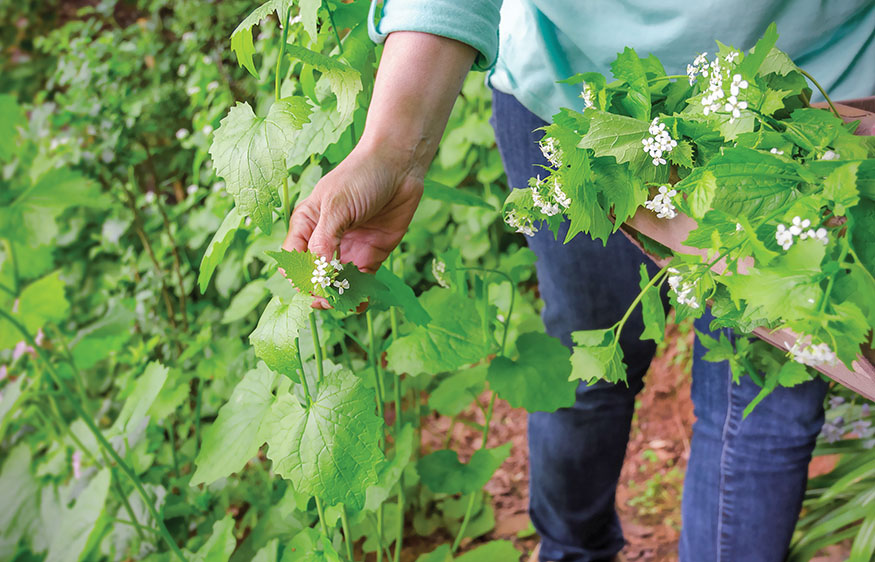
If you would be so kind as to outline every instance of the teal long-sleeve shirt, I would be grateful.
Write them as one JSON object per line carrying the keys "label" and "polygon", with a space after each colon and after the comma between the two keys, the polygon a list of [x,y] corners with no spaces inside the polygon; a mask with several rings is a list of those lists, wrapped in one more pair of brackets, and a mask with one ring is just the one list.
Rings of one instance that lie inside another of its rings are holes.
{"label": "teal long-sleeve shirt", "polygon": [[626,46],[633,47],[640,56],[657,55],[669,74],[685,74],[686,65],[699,53],[716,51],[715,39],[747,51],[773,21],[777,23],[780,38],[777,45],[815,77],[835,101],[875,95],[875,0],[503,0],[464,0],[384,0],[379,18],[374,12],[377,0],[372,0],[371,37],[380,42],[393,31],[420,31],[456,39],[480,51],[474,68],[488,71],[487,79],[493,88],[515,96],[529,110],[548,121],[562,106],[582,110],[579,87],[556,83],[577,73],[595,71],[610,76],[610,64]]}

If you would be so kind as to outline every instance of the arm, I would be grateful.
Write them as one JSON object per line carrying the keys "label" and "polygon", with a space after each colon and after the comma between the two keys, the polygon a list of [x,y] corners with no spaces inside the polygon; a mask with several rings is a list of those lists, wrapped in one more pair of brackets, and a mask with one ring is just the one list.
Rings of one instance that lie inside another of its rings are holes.
{"label": "arm", "polygon": [[311,195],[299,203],[291,216],[289,231],[283,246],[287,250],[308,250],[329,258],[338,250],[341,261],[352,261],[363,271],[374,272],[400,242],[409,225],[423,192],[423,178],[434,155],[461,85],[477,54],[474,48],[455,40],[420,32],[393,32],[387,39],[378,73],[363,135],[353,151],[317,184]]}

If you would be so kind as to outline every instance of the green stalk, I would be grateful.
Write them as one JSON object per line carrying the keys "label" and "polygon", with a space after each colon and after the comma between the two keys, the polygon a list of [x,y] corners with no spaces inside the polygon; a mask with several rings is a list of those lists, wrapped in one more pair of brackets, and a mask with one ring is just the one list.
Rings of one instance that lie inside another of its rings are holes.
{"label": "green stalk", "polygon": [[[382,399],[383,401],[382,375],[380,365],[380,359],[377,350],[376,338],[373,323],[373,315],[370,307],[366,312],[366,318],[369,342],[369,362],[371,362],[375,382],[377,410],[381,423],[385,421]],[[382,537],[383,533],[383,505],[381,504],[377,510],[377,562],[381,562],[383,553]],[[383,450],[383,438],[381,434],[379,446]]]}
{"label": "green stalk", "polygon": [[349,525],[347,510],[345,505],[343,504],[341,514],[341,521],[344,537],[344,541],[348,559],[352,562],[354,562],[352,536]]}
{"label": "green stalk", "polygon": [[[509,325],[513,311],[516,288],[512,278],[504,272],[497,270],[492,270],[484,268],[465,268],[468,269],[480,269],[486,272],[498,274],[509,280],[511,284],[511,300],[509,306],[508,313],[504,325],[505,330],[503,335],[500,352],[499,356],[504,356]],[[477,495],[476,491],[470,495],[469,501],[461,524],[451,549],[451,553],[455,553],[459,547],[462,539],[473,514],[473,510]],[[481,450],[486,448],[490,425],[494,409],[494,405],[496,398],[496,394],[493,390],[491,393],[490,399],[485,416],[485,420],[482,432],[482,442],[480,448]],[[486,279],[484,276],[484,293],[487,293]]]}
{"label": "green stalk", "polygon": [[160,534],[176,557],[183,562],[187,561],[167,529],[162,518],[155,508],[151,498],[144,488],[138,476],[133,470],[119,455],[104,436],[93,420],[86,413],[82,407],[62,384],[62,377],[55,370],[47,355],[46,351],[37,345],[33,337],[22,324],[4,310],[0,309],[0,316],[16,328],[39,355],[55,385],[66,394],[75,412],[85,423],[100,445],[133,483],[138,493],[152,516],[158,525]]}
{"label": "green stalk", "polygon": [[[136,522],[137,520],[127,496],[125,495],[119,479],[117,471],[114,466],[111,466],[105,452],[103,455],[106,463],[110,468],[112,479],[112,483],[115,490],[120,499],[123,506],[129,517],[131,522]],[[140,540],[144,542],[145,538],[142,531],[141,525],[135,525],[136,532]]]}
{"label": "green stalk", "polygon": [[[281,81],[281,68],[284,55],[285,46],[287,42],[291,16],[291,3],[286,14],[285,21],[282,30],[281,39],[275,72],[275,101],[279,101],[280,97]],[[289,225],[290,215],[289,192],[287,172],[282,181],[282,187],[283,211],[286,225]]]}
{"label": "green stalk", "polygon": [[[403,471],[399,478],[399,486],[397,507],[398,513],[398,526],[396,530],[396,537],[394,555],[394,562],[400,562],[400,558],[403,545],[404,523],[404,513],[405,501]],[[396,438],[400,435],[402,426],[401,419],[401,415],[402,411],[401,406],[402,397],[401,390],[401,376],[399,375],[395,378],[394,391],[395,413],[395,432]],[[398,325],[396,308],[391,306],[389,311],[392,336],[393,341],[398,331]]]}
{"label": "green stalk", "polygon": [[313,339],[318,376],[317,381],[317,393],[318,391],[318,386],[321,385],[324,375],[324,371],[322,351],[319,338],[318,327],[316,322],[315,311],[311,309],[309,316],[310,327]]}
{"label": "green stalk", "polygon": [[325,521],[324,509],[320,499],[318,496],[314,496],[318,515],[320,523],[321,530],[326,539],[330,540],[330,538],[326,522]]}
{"label": "green stalk", "polygon": [[810,81],[814,84],[823,96],[827,102],[834,115],[841,120],[841,116],[828,95],[816,79],[803,69],[799,68],[797,69]]}
{"label": "green stalk", "polygon": [[[298,361],[301,366],[300,377],[306,398],[308,408],[312,403],[312,398],[310,392],[308,383],[306,377],[305,371],[303,367],[304,365],[301,354],[300,349],[300,344],[299,339],[297,336],[295,339],[296,352]],[[318,333],[316,336],[318,342]],[[313,327],[311,324],[311,328]],[[316,333],[314,330],[314,334]]]}
{"label": "green stalk", "polygon": [[339,33],[337,27],[335,23],[333,11],[327,3],[323,1],[322,4],[328,13],[329,17],[330,24],[334,33],[338,46],[340,55],[343,55],[344,50]]}
{"label": "green stalk", "polygon": [[644,295],[649,290],[660,281],[665,275],[669,266],[667,265],[657,273],[639,293],[627,310],[623,317],[615,324],[616,332],[616,340],[619,341],[619,337],[623,327],[630,316],[636,307],[641,301]]}

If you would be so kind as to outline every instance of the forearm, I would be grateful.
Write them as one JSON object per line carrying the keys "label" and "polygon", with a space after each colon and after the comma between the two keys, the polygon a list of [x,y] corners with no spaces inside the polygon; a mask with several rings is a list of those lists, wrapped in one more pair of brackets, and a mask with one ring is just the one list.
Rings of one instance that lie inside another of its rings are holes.
{"label": "forearm", "polygon": [[376,80],[365,128],[360,144],[363,148],[389,148],[399,167],[418,177],[423,177],[437,149],[456,97],[477,54],[474,48],[455,40],[420,32],[393,32],[387,38]]}

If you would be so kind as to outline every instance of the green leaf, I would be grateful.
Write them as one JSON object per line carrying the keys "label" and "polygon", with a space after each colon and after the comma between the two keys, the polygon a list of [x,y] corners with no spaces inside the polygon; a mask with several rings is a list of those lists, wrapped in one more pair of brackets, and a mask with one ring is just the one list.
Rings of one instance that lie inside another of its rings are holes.
{"label": "green leaf", "polygon": [[703,217],[710,209],[712,203],[717,193],[717,179],[711,171],[706,169],[693,180],[685,184],[685,188],[689,189],[686,204],[692,217],[699,219]]}
{"label": "green leaf", "polygon": [[611,65],[611,70],[614,77],[625,82],[629,85],[629,91],[620,99],[620,103],[629,113],[633,117],[648,122],[650,118],[651,102],[649,92],[649,86],[645,70],[641,60],[633,49],[626,47],[623,51]]}
{"label": "green leaf", "polygon": [[514,408],[523,407],[529,412],[543,411],[552,412],[558,409],[572,406],[575,401],[576,382],[568,380],[571,372],[570,352],[559,340],[543,333],[531,332],[522,335],[517,339],[516,346],[520,354],[518,360],[512,361],[505,357],[496,357],[489,366],[488,379],[491,388]]}
{"label": "green leaf", "polygon": [[285,48],[289,55],[319,70],[329,82],[331,90],[337,97],[337,109],[341,115],[341,120],[345,120],[351,117],[356,105],[356,96],[362,89],[361,73],[355,69],[337,59],[330,57],[295,44],[288,44]]}
{"label": "green leaf", "polygon": [[266,287],[266,281],[263,279],[255,279],[243,287],[232,299],[228,306],[224,311],[222,316],[221,323],[226,324],[241,320],[254,310],[264,299],[269,292]]}
{"label": "green leaf", "polygon": [[477,366],[457,372],[442,380],[434,390],[429,394],[428,403],[429,407],[442,415],[452,417],[459,414],[474,401],[484,389],[488,370],[485,365],[477,365]]}
{"label": "green leaf", "polygon": [[857,188],[857,173],[859,166],[859,161],[842,165],[831,172],[824,180],[823,187],[824,185],[823,195],[832,202],[832,207],[835,214],[839,216],[844,216],[848,208],[856,205],[859,201],[859,192]]}
{"label": "green leaf", "polygon": [[862,523],[853,542],[850,555],[848,559],[849,562],[864,562],[875,558],[875,512],[871,512],[865,518]]}
{"label": "green leaf", "polygon": [[633,118],[600,111],[590,108],[584,111],[584,115],[590,118],[589,129],[580,141],[577,146],[594,150],[596,156],[614,156],[618,163],[629,162],[634,172],[646,164],[652,167],[651,157],[642,150],[642,141],[649,136],[649,122]]}
{"label": "green leaf", "polygon": [[316,260],[316,256],[308,251],[304,252],[282,250],[278,252],[266,252],[266,254],[274,258],[284,273],[285,277],[300,291],[305,294],[309,294],[326,298],[335,309],[342,312],[353,312],[363,303],[373,296],[386,291],[386,287],[376,279],[375,275],[361,272],[352,262],[343,265],[343,269],[338,272],[332,270],[331,274],[336,275],[334,282],[347,282],[348,286],[342,293],[333,284],[326,287],[317,286],[312,281]]}
{"label": "green leaf", "polygon": [[423,457],[417,463],[417,470],[423,484],[436,493],[454,494],[459,493],[467,494],[477,492],[490,480],[495,472],[510,454],[512,444],[509,442],[492,449],[478,449],[472,456],[468,464],[460,463],[457,452],[447,449],[439,450]]}
{"label": "green leaf", "polygon": [[11,203],[0,208],[0,236],[30,247],[53,243],[59,231],[56,221],[65,210],[71,207],[105,208],[109,202],[101,192],[97,183],[68,168],[56,168],[48,171],[16,197]]}
{"label": "green leaf", "polygon": [[453,562],[453,559],[449,544],[443,544],[431,552],[426,554],[420,555],[415,562]]}
{"label": "green leaf", "polygon": [[752,81],[762,65],[774,47],[778,37],[776,23],[770,24],[762,38],[756,44],[752,51],[745,56],[738,68],[738,72],[742,74],[745,78]]}
{"label": "green leaf", "polygon": [[166,381],[169,369],[156,361],[152,361],[146,367],[143,373],[135,380],[120,412],[109,432],[111,436],[122,435],[128,435],[136,431],[148,415],[149,409],[157,397]]}
{"label": "green leaf", "polygon": [[423,198],[446,202],[456,205],[461,205],[473,207],[480,207],[495,210],[494,206],[472,191],[459,188],[450,187],[436,181],[426,178],[424,181],[424,187]]}
{"label": "green leaf", "polygon": [[680,191],[686,191],[701,184],[704,180],[703,176],[708,172],[715,177],[718,189],[713,199],[711,207],[723,211],[731,216],[745,215],[750,216],[765,215],[794,199],[797,195],[796,187],[803,180],[801,166],[795,162],[786,160],[774,155],[747,148],[726,148],[722,155],[716,156],[705,166],[694,169],[689,175],[674,186]]}
{"label": "green leaf", "polygon": [[777,380],[778,385],[785,387],[792,387],[805,382],[810,381],[812,377],[804,365],[791,360],[787,360],[778,371]]}
{"label": "green leaf", "polygon": [[773,47],[769,52],[758,69],[758,74],[763,76],[772,73],[784,76],[792,72],[798,72],[798,67],[787,54],[777,48]]}
{"label": "green leaf", "polygon": [[[32,461],[29,445],[22,441],[8,452],[0,472],[0,503],[3,507],[0,513],[0,558],[14,560],[18,542],[31,526],[39,523],[39,512],[38,508],[39,488],[31,473]],[[4,389],[5,394],[9,388],[8,384]],[[5,414],[0,419],[5,419]]]}
{"label": "green leaf", "polygon": [[114,353],[120,350],[132,337],[135,314],[122,303],[118,303],[111,306],[108,311],[104,313],[100,319],[81,330],[70,343],[71,352],[76,365],[80,370],[89,369],[100,361],[109,357]]}
{"label": "green leaf", "polygon": [[[65,283],[60,279],[59,272],[54,272],[32,283],[23,289],[18,299],[17,307],[13,313],[13,317],[24,326],[31,336],[35,337],[38,330],[42,328],[49,323],[60,322],[66,319],[69,309],[69,304],[65,296]],[[25,338],[13,326],[0,318],[0,349],[10,348]]]}
{"label": "green leaf", "polygon": [[695,165],[693,161],[693,146],[688,140],[680,140],[675,148],[668,153],[668,158],[670,162],[679,166],[692,169]]}
{"label": "green leaf", "polygon": [[103,513],[111,478],[109,469],[105,468],[100,470],[78,497],[72,508],[63,507],[61,516],[57,521],[57,527],[52,534],[45,562],[71,562],[80,560],[93,536],[99,536],[104,526],[98,523]]}
{"label": "green leaf", "polygon": [[417,326],[408,334],[394,340],[387,350],[387,358],[390,369],[397,373],[407,373],[411,375],[422,373],[436,373],[446,371],[453,371],[465,365],[477,362],[485,356],[488,350],[479,312],[470,300],[454,291],[435,287],[420,295],[420,302],[431,317],[431,322],[426,326]]}
{"label": "green leaf", "polygon": [[309,116],[309,120],[295,136],[294,141],[286,145],[286,166],[290,168],[296,166],[304,164],[314,154],[323,154],[329,146],[337,142],[352,123],[352,116],[346,118],[337,110],[333,101],[329,101],[316,108]]}
{"label": "green leaf", "polygon": [[314,528],[309,527],[300,531],[286,546],[281,562],[342,562],[342,558],[333,547],[330,541]]}
{"label": "green leaf", "polygon": [[0,94],[0,162],[6,161],[19,151],[20,147],[18,127],[26,124],[26,119],[22,108],[19,106],[15,97],[8,94]]}
{"label": "green leaf", "polygon": [[256,552],[251,562],[277,562],[277,560],[279,549],[279,538],[274,538],[270,540]]}
{"label": "green leaf", "polygon": [[404,470],[410,463],[414,448],[414,429],[412,424],[406,424],[398,435],[394,435],[395,450],[392,460],[384,464],[379,473],[379,479],[378,483],[368,488],[366,494],[365,510],[373,512],[377,511],[380,505],[390,497],[392,491],[399,481]]}
{"label": "green leaf", "polygon": [[[257,25],[272,12],[276,13],[277,20],[284,23],[294,0],[270,0],[257,8],[241,22],[231,35],[231,49],[236,55],[239,64],[247,69],[255,78],[259,78],[253,59],[255,52],[251,28]],[[301,20],[305,30],[311,40],[315,40],[316,36],[318,9],[321,5],[321,0],[297,0],[300,10]]]}
{"label": "green leaf", "polygon": [[267,455],[274,463],[273,470],[291,481],[296,490],[319,497],[329,505],[343,503],[351,509],[360,510],[364,504],[366,488],[377,482],[378,469],[383,459],[379,444],[384,423],[376,416],[374,409],[375,397],[373,390],[365,386],[362,380],[349,371],[326,362],[326,373],[308,406],[300,404],[294,396],[288,393],[278,396],[267,421],[264,434],[269,445]]}
{"label": "green leaf", "polygon": [[286,162],[286,149],[297,141],[295,132],[308,122],[310,107],[306,100],[300,97],[291,97],[274,102],[265,117],[257,117],[248,103],[239,103],[229,111],[214,134],[210,152],[216,167],[216,173],[225,179],[227,191],[233,196],[239,213],[246,216],[251,216],[257,226],[266,233],[270,233],[273,221],[272,210],[281,203],[277,189],[283,179],[287,177],[287,169],[291,164]]}
{"label": "green leaf", "polygon": [[[644,331],[640,337],[643,339],[651,339],[656,342],[661,342],[664,338],[666,325],[665,312],[657,287],[651,287],[643,296],[641,302],[644,327]],[[643,290],[650,281],[646,265],[642,263],[640,267],[640,278],[639,287]]]}
{"label": "green leaf", "polygon": [[229,514],[222,519],[214,523],[212,529],[212,533],[205,543],[188,559],[192,562],[227,562],[236,547],[236,539],[233,532],[234,531],[235,521]]}
{"label": "green leaf", "polygon": [[512,542],[505,540],[496,540],[485,544],[463,554],[456,559],[456,562],[518,562],[521,554],[514,546]]}
{"label": "green leaf", "polygon": [[387,267],[383,266],[376,272],[376,280],[381,283],[383,287],[375,293],[369,305],[376,310],[385,310],[393,306],[401,310],[407,320],[421,326],[428,324],[432,318],[417,299],[412,289],[400,278],[390,271]]}
{"label": "green leaf", "polygon": [[297,292],[292,299],[287,300],[275,297],[269,302],[249,340],[257,357],[264,361],[271,370],[288,376],[299,383],[298,369],[302,368],[298,360],[296,342],[299,334],[308,326],[311,298]]}
{"label": "green leaf", "polygon": [[208,484],[242,470],[248,461],[254,457],[265,440],[264,429],[265,422],[274,402],[272,391],[277,375],[269,370],[264,363],[259,363],[256,368],[247,372],[236,386],[229,399],[219,410],[218,417],[204,432],[202,445],[194,462],[197,468],[189,483],[193,486],[202,483]]}
{"label": "green leaf", "polygon": [[237,212],[236,207],[230,210],[208,245],[201,262],[198,277],[198,285],[202,295],[205,291],[216,268],[223,258],[234,239],[235,234],[243,224],[245,217]]}
{"label": "green leaf", "polygon": [[572,351],[571,361],[572,369],[571,380],[583,380],[591,383],[600,380],[606,380],[610,382],[626,381],[626,367],[623,361],[623,353],[620,347],[613,329],[577,331],[571,334],[575,345]]}

